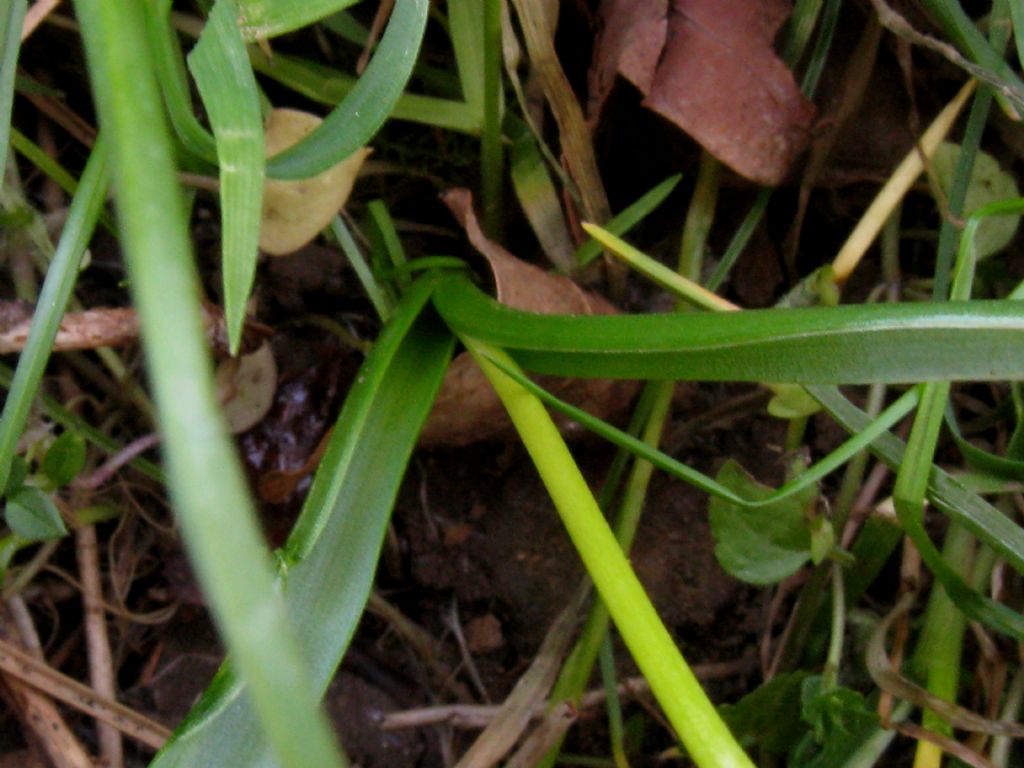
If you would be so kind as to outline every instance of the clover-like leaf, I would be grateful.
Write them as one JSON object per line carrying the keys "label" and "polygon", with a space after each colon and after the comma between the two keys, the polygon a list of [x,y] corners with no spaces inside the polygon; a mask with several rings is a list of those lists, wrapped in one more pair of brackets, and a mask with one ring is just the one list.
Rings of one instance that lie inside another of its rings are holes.
{"label": "clover-like leaf", "polygon": [[[722,567],[733,576],[752,584],[769,584],[778,582],[795,572],[811,558],[811,538],[805,511],[818,492],[812,485],[793,495],[765,506],[747,509],[716,497],[711,499],[709,509],[711,529],[716,542],[715,555]],[[728,460],[715,479],[742,497],[754,499],[767,497],[773,490],[755,481],[736,461]]]}
{"label": "clover-like leaf", "polygon": [[9,497],[5,509],[5,517],[7,524],[13,532],[27,540],[42,540],[58,538],[66,534],[67,530],[59,512],[49,495],[37,487],[26,485],[20,488]]}
{"label": "clover-like leaf", "polygon": [[[998,162],[992,155],[979,150],[976,155],[965,196],[963,210],[965,217],[988,203],[1020,197],[1018,186],[1013,176],[1002,169]],[[1015,235],[1020,217],[1016,215],[1003,216],[990,216],[982,221],[975,236],[975,246],[979,260],[1006,248]],[[961,149],[957,144],[945,142],[938,149],[932,159],[932,165],[939,182],[945,191],[949,191],[959,160]]]}
{"label": "clover-like leaf", "polygon": [[86,458],[86,444],[83,436],[78,431],[68,430],[63,433],[51,444],[42,461],[41,468],[46,477],[52,482],[54,487],[62,487],[68,484],[82,471]]}

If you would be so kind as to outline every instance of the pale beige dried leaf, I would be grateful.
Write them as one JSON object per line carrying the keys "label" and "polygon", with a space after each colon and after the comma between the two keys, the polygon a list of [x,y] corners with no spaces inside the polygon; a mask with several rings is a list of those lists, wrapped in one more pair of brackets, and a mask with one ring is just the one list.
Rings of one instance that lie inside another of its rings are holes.
{"label": "pale beige dried leaf", "polygon": [[219,364],[215,378],[218,397],[231,434],[238,434],[249,429],[262,420],[272,406],[277,384],[277,366],[270,345],[265,342],[252,353],[226,359]]}
{"label": "pale beige dried leaf", "polygon": [[[265,185],[259,247],[268,254],[278,256],[295,252],[315,238],[329,223],[347,201],[361,166],[372,150],[362,147],[340,163],[309,179],[295,180],[282,180],[268,179]],[[266,152],[269,157],[295,144],[315,129],[323,120],[318,116],[293,109],[274,109],[266,122]]]}

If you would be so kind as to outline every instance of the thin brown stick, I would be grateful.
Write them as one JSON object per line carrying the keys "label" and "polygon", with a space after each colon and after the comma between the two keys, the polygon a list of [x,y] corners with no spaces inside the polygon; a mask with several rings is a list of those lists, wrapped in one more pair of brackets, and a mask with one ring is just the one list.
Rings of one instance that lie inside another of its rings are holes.
{"label": "thin brown stick", "polygon": [[[14,711],[22,722],[27,731],[56,768],[93,768],[92,760],[85,749],[68,726],[51,698],[13,675],[3,674],[7,671],[0,666],[0,689],[6,693]],[[22,613],[20,618],[16,618],[14,624],[22,641],[38,654],[38,636],[29,614],[20,610],[22,606],[15,606],[15,614]],[[5,639],[10,622],[7,616],[0,614],[0,642],[16,648],[13,640],[9,641]],[[18,651],[34,662],[37,658],[28,651]],[[1,613],[10,613],[10,609]]]}
{"label": "thin brown stick", "polygon": [[[97,693],[113,700],[116,696],[113,667],[107,630],[96,534],[95,527],[90,525],[78,528],[76,532],[76,554],[82,586],[82,598],[84,614],[84,626],[88,656],[90,684]],[[96,726],[101,757],[110,768],[121,768],[123,764],[123,746],[120,732],[109,724],[99,721]]]}
{"label": "thin brown stick", "polygon": [[17,679],[77,709],[94,718],[115,726],[123,733],[155,749],[161,748],[171,734],[170,730],[158,723],[111,699],[99,695],[92,689],[52,668],[44,662],[31,656],[7,641],[0,639],[0,671]]}
{"label": "thin brown stick", "polygon": [[[454,728],[465,730],[482,729],[491,723],[501,710],[500,705],[474,705],[459,704],[428,707],[384,714],[379,727],[386,731],[440,724],[447,724]],[[732,661],[693,665],[692,669],[696,677],[702,681],[725,679],[755,670],[758,662],[752,654]],[[617,687],[620,696],[636,698],[649,692],[649,683],[640,676],[624,679]],[[578,710],[583,711],[601,704],[607,696],[604,687],[586,692],[581,698]],[[531,716],[535,719],[542,718],[551,707],[551,701],[540,701],[534,708]]]}

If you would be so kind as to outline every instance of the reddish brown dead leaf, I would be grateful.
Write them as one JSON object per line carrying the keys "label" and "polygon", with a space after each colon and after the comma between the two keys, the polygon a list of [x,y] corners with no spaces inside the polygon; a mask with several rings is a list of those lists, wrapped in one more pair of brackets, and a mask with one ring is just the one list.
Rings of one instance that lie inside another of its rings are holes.
{"label": "reddish brown dead leaf", "polygon": [[[494,277],[497,299],[508,306],[527,311],[550,314],[607,314],[616,312],[615,308],[601,297],[584,291],[568,278],[550,273],[521,261],[483,234],[472,208],[472,198],[467,189],[455,189],[444,194],[443,199],[467,233],[467,238],[488,262]],[[421,445],[464,445],[509,434],[511,426],[504,407],[483,374],[469,355],[464,353],[454,360],[448,371],[434,407],[421,435]],[[631,400],[636,390],[635,382],[603,380],[573,380],[545,378],[543,384],[556,395],[602,418],[608,418],[621,411]],[[569,422],[560,421],[562,429],[571,429]]]}
{"label": "reddish brown dead leaf", "polygon": [[618,72],[633,83],[645,95],[645,105],[675,123],[734,171],[760,184],[775,185],[782,181],[794,159],[805,148],[815,108],[801,93],[790,72],[774,53],[773,38],[789,12],[788,4],[780,0],[606,0],[600,9],[604,25],[597,44],[591,74],[591,115],[595,118]]}

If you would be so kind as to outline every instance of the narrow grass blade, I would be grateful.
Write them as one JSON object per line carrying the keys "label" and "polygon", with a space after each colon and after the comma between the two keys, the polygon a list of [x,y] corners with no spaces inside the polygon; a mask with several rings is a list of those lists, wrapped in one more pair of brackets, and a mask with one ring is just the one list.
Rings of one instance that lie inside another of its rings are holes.
{"label": "narrow grass blade", "polygon": [[918,404],[918,393],[914,390],[908,391],[868,425],[822,459],[776,490],[761,498],[750,498],[739,495],[733,489],[661,452],[648,443],[629,434],[554,396],[532,381],[498,360],[490,360],[493,364],[522,387],[554,410],[558,411],[602,438],[646,461],[670,475],[684,481],[709,494],[746,509],[773,505],[816,483],[841,466],[904,418]]}
{"label": "narrow grass blade", "polygon": [[71,174],[37,145],[11,125],[10,132],[10,146],[22,155],[40,170],[59,185],[69,196],[73,196],[79,184]]}
{"label": "narrow grass blade", "polygon": [[27,8],[27,0],[7,0],[0,9],[0,74],[0,147],[2,151],[0,158],[0,183],[4,179],[6,167],[16,71],[20,46],[22,25]]}
{"label": "narrow grass blade", "polygon": [[455,56],[464,101],[473,110],[482,115],[484,100],[484,28],[485,2],[481,0],[450,0],[447,4],[450,37]]}
{"label": "narrow grass blade", "polygon": [[391,112],[409,78],[419,51],[429,7],[429,0],[405,0],[396,4],[376,52],[363,74],[346,98],[328,115],[320,126],[299,143],[270,159],[267,168],[268,175],[277,178],[293,179],[313,176],[338,163],[366,144]]}
{"label": "narrow grass blade", "polygon": [[243,37],[249,41],[269,38],[295,30],[313,23],[329,15],[354,5],[358,0],[305,0],[298,2],[291,0],[239,0],[238,27]]}
{"label": "narrow grass blade", "polygon": [[246,303],[250,294],[256,270],[264,178],[265,154],[258,89],[243,42],[235,22],[237,12],[232,0],[218,0],[210,14],[205,29],[188,60],[213,129],[216,144],[220,185],[223,284],[226,322],[231,352],[237,354],[245,317]]}
{"label": "narrow grass blade", "polygon": [[461,276],[445,277],[434,294],[435,305],[453,330],[504,348],[524,367],[533,372],[580,377],[789,382],[794,383],[896,383],[932,380],[995,380],[1024,377],[1024,303],[1013,301],[989,301],[757,310],[710,314],[696,313],[632,316],[585,316],[541,315],[518,311],[498,304]]}
{"label": "narrow grass blade", "polygon": [[261,536],[238,458],[228,437],[214,392],[212,368],[201,327],[198,282],[191,256],[184,210],[176,181],[172,147],[147,46],[138,44],[144,33],[141,5],[130,0],[80,0],[76,4],[102,128],[109,140],[123,247],[134,299],[142,322],[144,347],[162,431],[170,489],[181,530],[216,622],[249,692],[274,751],[285,767],[343,765],[324,713],[318,708],[308,673],[279,594],[274,588],[270,559]]}
{"label": "narrow grass blade", "polygon": [[[333,106],[349,95],[357,85],[358,79],[352,75],[276,51],[271,58],[255,48],[250,50],[250,57],[255,70],[306,97],[316,102]],[[395,102],[389,118],[409,121],[476,136],[481,130],[480,115],[462,101],[412,93],[402,93]]]}
{"label": "narrow grass blade", "polygon": [[101,137],[96,143],[81,179],[77,193],[72,200],[63,230],[45,279],[25,346],[21,354],[0,418],[0,489],[5,487],[17,443],[23,431],[47,363],[66,306],[72,294],[78,276],[81,259],[90,240],[105,199],[109,180],[106,141]]}
{"label": "narrow grass blade", "polygon": [[[603,230],[619,237],[624,235],[660,205],[678,185],[682,178],[681,174],[675,174],[662,181],[613,217],[603,226]],[[583,265],[590,263],[602,253],[602,245],[597,239],[591,239],[578,248],[575,254],[576,264]]]}
{"label": "narrow grass blade", "polygon": [[[985,543],[990,546],[1016,570],[1024,574],[1024,531],[997,509],[966,489],[961,483],[938,467],[933,467],[929,476],[928,495],[931,502],[952,518],[960,522]],[[848,431],[856,432],[866,427],[871,419],[850,402],[836,389],[827,387],[811,387],[808,392]],[[894,470],[902,464],[906,445],[893,435],[882,435],[871,444],[871,451]]]}
{"label": "narrow grass blade", "polygon": [[506,121],[512,124],[512,142],[510,150],[510,179],[520,205],[531,227],[547,258],[560,272],[570,274],[576,266],[572,241],[559,198],[558,191],[550,176],[538,143],[526,124],[510,118]]}
{"label": "narrow grass blade", "polygon": [[[324,691],[356,628],[367,600],[390,512],[410,454],[447,367],[455,340],[426,307],[433,280],[427,278],[412,285],[368,356],[345,403],[299,520],[281,556],[283,590],[290,618],[302,631],[300,639],[318,691]],[[249,702],[228,673],[220,675],[154,763],[154,768],[201,765],[269,766],[273,764]]]}
{"label": "narrow grass blade", "polygon": [[150,49],[155,73],[159,82],[165,106],[176,135],[186,149],[198,158],[210,163],[216,163],[217,156],[214,138],[200,123],[193,112],[191,94],[185,65],[176,33],[170,24],[170,2],[147,2],[142,5],[145,17],[147,41]]}

